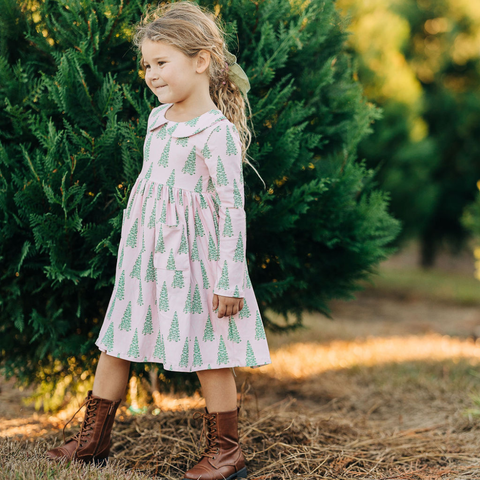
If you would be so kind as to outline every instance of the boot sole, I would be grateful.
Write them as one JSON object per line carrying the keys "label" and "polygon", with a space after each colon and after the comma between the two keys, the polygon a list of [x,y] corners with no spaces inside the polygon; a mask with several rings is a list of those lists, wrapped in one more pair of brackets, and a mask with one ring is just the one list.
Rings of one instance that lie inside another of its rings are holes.
{"label": "boot sole", "polygon": [[[236,472],[224,479],[226,480],[245,479],[247,478],[247,468],[245,467],[243,468],[237,472]],[[190,480],[185,478],[184,478],[183,480]]]}

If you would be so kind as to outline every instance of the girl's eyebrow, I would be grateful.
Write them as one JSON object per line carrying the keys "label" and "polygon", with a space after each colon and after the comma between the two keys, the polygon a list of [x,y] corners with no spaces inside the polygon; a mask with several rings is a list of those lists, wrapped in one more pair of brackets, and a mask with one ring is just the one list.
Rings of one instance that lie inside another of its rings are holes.
{"label": "girl's eyebrow", "polygon": [[153,61],[158,60],[166,59],[169,57],[157,57],[153,59]]}

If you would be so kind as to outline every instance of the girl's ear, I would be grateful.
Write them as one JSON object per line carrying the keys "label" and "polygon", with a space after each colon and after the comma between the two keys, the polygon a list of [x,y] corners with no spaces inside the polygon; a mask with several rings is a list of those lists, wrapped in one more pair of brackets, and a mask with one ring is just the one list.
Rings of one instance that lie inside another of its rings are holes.
{"label": "girl's ear", "polygon": [[200,50],[197,55],[197,72],[199,73],[203,73],[208,67],[211,61],[211,55],[209,51],[205,50]]}

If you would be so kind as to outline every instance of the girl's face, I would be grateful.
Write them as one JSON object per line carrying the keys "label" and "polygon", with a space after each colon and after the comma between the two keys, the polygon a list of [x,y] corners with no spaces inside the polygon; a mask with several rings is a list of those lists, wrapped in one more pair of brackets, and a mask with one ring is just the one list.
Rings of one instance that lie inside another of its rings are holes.
{"label": "girl's face", "polygon": [[157,97],[161,103],[173,103],[180,102],[191,95],[194,95],[199,85],[199,74],[206,70],[206,66],[199,65],[205,62],[199,56],[191,58],[185,55],[178,49],[173,46],[161,41],[157,42],[146,39],[142,45],[142,53],[145,70],[145,80],[148,86]]}

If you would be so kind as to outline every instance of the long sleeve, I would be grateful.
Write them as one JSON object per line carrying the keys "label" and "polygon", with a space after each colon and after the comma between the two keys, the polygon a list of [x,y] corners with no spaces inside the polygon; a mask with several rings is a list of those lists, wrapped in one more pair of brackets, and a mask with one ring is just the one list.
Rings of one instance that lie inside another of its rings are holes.
{"label": "long sleeve", "polygon": [[210,176],[216,191],[216,200],[218,204],[218,227],[217,234],[219,241],[219,251],[217,265],[216,280],[213,292],[218,295],[243,298],[246,267],[246,216],[244,208],[244,187],[241,154],[241,143],[239,135],[234,125],[230,122],[223,121],[212,131],[202,151]]}

